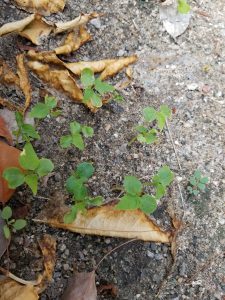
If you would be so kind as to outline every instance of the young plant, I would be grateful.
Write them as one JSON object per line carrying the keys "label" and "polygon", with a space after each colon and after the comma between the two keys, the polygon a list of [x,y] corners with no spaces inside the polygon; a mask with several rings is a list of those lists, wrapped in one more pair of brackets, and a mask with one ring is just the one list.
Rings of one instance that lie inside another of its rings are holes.
{"label": "young plant", "polygon": [[198,170],[197,169],[191,177],[190,176],[189,182],[189,186],[187,188],[190,194],[197,196],[200,192],[204,191],[209,180],[208,177],[203,177],[200,171]]}
{"label": "young plant", "polygon": [[[116,206],[117,209],[124,210],[130,210],[139,208],[140,209],[147,214],[153,213],[157,207],[157,201],[165,195],[166,189],[174,179],[174,173],[170,170],[168,166],[163,166],[158,172],[155,176],[153,176],[152,182],[144,183],[142,185],[141,181],[134,176],[125,176],[123,184],[124,194],[120,199],[119,197],[119,202]],[[155,194],[153,195],[148,194],[144,193],[144,187],[149,185],[155,187]]]}
{"label": "young plant", "polygon": [[63,136],[60,139],[60,146],[63,148],[67,148],[71,146],[71,144],[78,148],[80,150],[84,150],[85,146],[84,141],[82,135],[87,138],[90,137],[92,137],[94,133],[93,128],[85,125],[81,125],[81,124],[75,121],[70,123],[70,133],[72,134]]}
{"label": "young plant", "polygon": [[[141,143],[151,144],[157,141],[157,134],[163,130],[165,126],[167,118],[171,117],[171,109],[166,105],[161,105],[159,111],[157,111],[152,107],[147,107],[143,109],[143,116],[146,124],[148,125],[145,126],[145,124],[140,125],[135,128],[138,132],[138,135],[131,140],[130,145],[136,140],[137,140]],[[153,124],[151,123],[156,122],[157,128],[152,128]],[[149,125],[150,123],[151,127],[149,129]]]}
{"label": "young plant", "polygon": [[38,183],[38,179],[49,174],[55,168],[51,160],[44,158],[39,159],[31,143],[26,143],[19,157],[19,161],[20,165],[23,170],[15,167],[11,167],[4,170],[3,174],[3,178],[8,181],[8,187],[14,189],[21,185],[25,183],[30,187],[34,195],[38,194],[37,193]]}
{"label": "young plant", "polygon": [[105,95],[111,93],[112,95],[111,99],[109,100],[121,101],[123,100],[122,96],[115,90],[114,86],[102,81],[100,78],[95,78],[94,73],[91,69],[87,68],[86,68],[82,70],[81,75],[81,82],[83,86],[84,90],[84,94],[83,101],[84,103],[88,103],[90,102],[93,106],[97,108],[101,107],[103,103],[103,99]]}
{"label": "young plant", "polygon": [[178,5],[177,8],[178,12],[182,14],[186,14],[190,12],[190,5],[185,1],[187,0],[176,0],[178,1]]}
{"label": "young plant", "polygon": [[26,226],[27,223],[26,220],[22,219],[11,219],[12,215],[12,210],[9,206],[5,206],[1,212],[0,210],[1,218],[6,221],[4,222],[6,223],[3,227],[3,232],[6,239],[10,239],[11,237],[11,231],[15,232],[22,229]]}
{"label": "young plant", "polygon": [[44,103],[38,103],[34,106],[30,112],[30,117],[41,119],[42,119],[48,116],[49,115],[53,117],[58,117],[56,116],[60,115],[61,111],[56,109],[57,105],[57,100],[53,97],[46,95],[44,99]]}
{"label": "young plant", "polygon": [[24,123],[24,119],[22,113],[17,111],[16,113],[15,111],[15,116],[18,128],[19,129],[13,132],[13,133],[16,137],[18,143],[19,136],[20,137],[21,137],[23,141],[28,142],[29,142],[35,139],[40,139],[40,137],[38,133],[32,125]]}
{"label": "young plant", "polygon": [[67,179],[66,184],[66,188],[68,192],[72,195],[74,202],[74,203],[71,209],[64,217],[64,222],[66,223],[70,223],[74,221],[76,217],[78,212],[80,211],[84,212],[88,206],[98,206],[102,204],[103,198],[100,196],[92,198],[89,194],[86,185],[85,185],[94,172],[94,168],[91,163],[85,162],[83,162],[78,165],[76,169],[71,176]]}

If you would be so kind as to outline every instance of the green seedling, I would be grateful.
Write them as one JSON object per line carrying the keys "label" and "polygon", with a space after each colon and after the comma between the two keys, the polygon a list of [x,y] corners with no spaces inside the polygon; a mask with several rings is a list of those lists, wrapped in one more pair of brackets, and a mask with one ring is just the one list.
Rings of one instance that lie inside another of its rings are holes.
{"label": "green seedling", "polygon": [[98,108],[102,106],[103,102],[103,98],[108,94],[110,93],[111,95],[110,99],[106,101],[108,102],[110,100],[121,101],[124,99],[123,98],[116,90],[113,86],[105,82],[104,82],[99,78],[95,78],[94,73],[91,69],[87,68],[86,68],[82,70],[81,75],[81,82],[84,90],[83,101],[85,103],[91,103],[94,107]]}
{"label": "green seedling", "polygon": [[66,184],[66,188],[68,192],[72,195],[74,202],[74,203],[71,209],[64,217],[64,222],[67,223],[72,223],[75,219],[79,211],[83,212],[90,206],[98,206],[102,204],[103,200],[102,196],[94,197],[95,198],[89,196],[88,190],[85,184],[87,183],[87,182],[92,176],[94,172],[94,168],[91,163],[85,162],[83,162],[78,165],[76,169],[71,176],[67,179]]}
{"label": "green seedling", "polygon": [[[157,206],[157,201],[162,198],[165,194],[167,188],[174,179],[174,175],[168,166],[163,166],[158,172],[155,176],[153,176],[152,182],[143,183],[138,179],[134,176],[125,176],[123,184],[123,188],[124,194],[120,199],[119,197],[119,202],[116,206],[116,209],[125,210],[140,209],[147,214],[151,214],[156,210]],[[155,191],[155,195],[146,194],[143,187],[150,186],[154,187]]]}
{"label": "green seedling", "polygon": [[190,177],[189,182],[189,186],[187,188],[189,193],[196,196],[201,192],[205,190],[206,186],[207,182],[208,184],[209,178],[207,177],[203,177],[200,171],[198,170],[196,170],[193,175],[193,176]]}
{"label": "green seedling", "polygon": [[18,129],[19,130],[13,131],[13,133],[16,137],[17,141],[18,144],[18,140],[20,136],[24,142],[29,142],[35,139],[40,139],[40,137],[38,133],[32,125],[24,123],[24,119],[22,113],[18,112],[15,112],[15,118],[17,123]]}
{"label": "green seedling", "polygon": [[11,167],[4,170],[3,175],[3,179],[7,180],[9,188],[14,189],[21,185],[25,183],[30,187],[34,195],[38,194],[37,193],[38,183],[38,179],[49,174],[55,168],[51,160],[44,158],[39,159],[31,143],[26,143],[19,157],[19,161],[20,165],[23,170],[15,167]]}
{"label": "green seedling", "polygon": [[[143,115],[145,122],[146,123],[135,127],[138,133],[130,142],[129,145],[131,145],[136,140],[140,142],[140,143],[151,144],[157,141],[158,140],[157,136],[159,132],[161,132],[164,128],[166,124],[167,118],[171,117],[171,109],[166,105],[161,105],[159,111],[157,111],[152,107],[147,107],[143,109]],[[155,122],[157,128],[153,128],[153,122]],[[144,125],[147,124],[147,126]]]}
{"label": "green seedling", "polygon": [[56,117],[60,115],[61,113],[61,111],[56,109],[57,105],[57,100],[53,97],[46,95],[44,99],[44,103],[38,103],[34,106],[30,112],[29,116],[34,118],[41,119],[42,119],[48,116],[49,115],[53,117]]}
{"label": "green seedling", "polygon": [[177,8],[178,12],[182,14],[186,14],[190,12],[190,6],[187,2],[186,0],[178,0],[178,4]]}
{"label": "green seedling", "polygon": [[81,124],[75,121],[70,123],[70,133],[72,134],[63,136],[60,139],[60,146],[63,148],[67,148],[73,145],[79,149],[80,150],[84,150],[85,146],[83,138],[83,135],[85,138],[92,137],[94,133],[93,128],[85,125],[81,125]]}
{"label": "green seedling", "polygon": [[22,219],[11,219],[12,217],[12,210],[9,206],[5,206],[1,212],[0,210],[1,217],[5,222],[6,223],[3,227],[3,233],[6,239],[10,239],[11,237],[11,231],[15,233],[15,232],[20,230],[23,229],[26,225],[27,224],[26,220]]}

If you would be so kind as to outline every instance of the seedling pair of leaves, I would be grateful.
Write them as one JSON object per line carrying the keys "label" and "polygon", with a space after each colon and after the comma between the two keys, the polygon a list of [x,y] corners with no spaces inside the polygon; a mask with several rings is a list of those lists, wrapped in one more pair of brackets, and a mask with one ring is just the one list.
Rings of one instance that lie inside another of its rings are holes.
{"label": "seedling pair of leaves", "polygon": [[87,181],[91,178],[94,172],[94,168],[91,163],[85,162],[83,162],[78,165],[76,169],[71,176],[67,179],[66,184],[66,188],[68,192],[72,195],[74,202],[74,204],[71,209],[69,213],[67,213],[64,217],[64,222],[67,223],[72,223],[75,219],[79,211],[85,212],[86,208],[90,206],[98,206],[102,204],[103,200],[104,199],[100,196],[92,198],[89,194],[86,185]]}
{"label": "seedling pair of leaves", "polygon": [[165,126],[167,118],[171,117],[171,109],[166,105],[161,105],[159,111],[157,111],[152,107],[147,107],[143,109],[143,115],[145,122],[152,124],[155,120],[158,129],[154,128],[150,128],[143,125],[137,126],[136,129],[139,133],[132,141],[137,140],[141,143],[151,144],[157,141],[157,134],[163,130]]}
{"label": "seedling pair of leaves", "polygon": [[[125,176],[123,186],[125,193],[119,200],[120,200],[116,207],[118,209],[123,210],[127,210],[140,209],[147,214],[151,214],[156,210],[157,206],[157,202],[160,198],[164,196],[166,192],[166,189],[174,179],[174,175],[168,166],[163,166],[153,178],[152,183],[146,183],[142,184],[141,181],[134,176]],[[151,185],[155,187],[155,195],[145,194],[143,190],[146,185]]]}
{"label": "seedling pair of leaves", "polygon": [[22,229],[27,225],[26,220],[22,219],[11,219],[12,217],[12,209],[8,206],[6,206],[6,208],[5,206],[1,212],[0,211],[2,219],[4,219],[6,223],[3,227],[3,232],[6,239],[10,239],[11,237],[11,231],[15,232]]}
{"label": "seedling pair of leaves", "polygon": [[37,195],[38,179],[49,174],[54,168],[54,166],[51,160],[44,158],[39,159],[31,143],[26,143],[19,157],[19,161],[20,165],[23,170],[15,167],[8,168],[4,170],[3,174],[3,178],[7,180],[9,188],[14,189],[21,185],[25,183],[30,187],[34,195]]}
{"label": "seedling pair of leaves", "polygon": [[190,177],[189,182],[189,186],[187,188],[190,194],[192,194],[196,196],[201,192],[204,191],[209,180],[208,177],[203,177],[200,171],[198,170],[196,170],[193,175],[193,176]]}
{"label": "seedling pair of leaves", "polygon": [[84,150],[85,146],[84,141],[82,135],[87,138],[90,137],[92,137],[94,133],[93,128],[85,125],[81,125],[81,124],[75,121],[70,123],[70,130],[71,134],[69,135],[62,136],[60,139],[60,146],[63,148],[67,148],[71,146],[71,144],[78,148],[80,150]]}
{"label": "seedling pair of leaves", "polygon": [[190,5],[185,1],[187,0],[178,0],[178,4],[177,8],[178,12],[182,14],[186,14],[190,12]]}
{"label": "seedling pair of leaves", "polygon": [[53,97],[46,95],[44,99],[44,103],[42,103],[40,102],[35,105],[30,112],[30,117],[41,119],[42,119],[48,116],[56,117],[60,115],[61,113],[61,111],[56,109],[57,105],[57,100]]}
{"label": "seedling pair of leaves", "polygon": [[119,93],[115,90],[114,86],[102,81],[100,78],[95,78],[94,73],[91,69],[87,68],[85,68],[81,73],[81,82],[84,90],[83,101],[85,103],[91,103],[94,107],[98,108],[102,106],[103,102],[103,96],[109,93],[113,93],[113,96],[111,100],[113,99],[117,101],[122,101],[123,99]]}

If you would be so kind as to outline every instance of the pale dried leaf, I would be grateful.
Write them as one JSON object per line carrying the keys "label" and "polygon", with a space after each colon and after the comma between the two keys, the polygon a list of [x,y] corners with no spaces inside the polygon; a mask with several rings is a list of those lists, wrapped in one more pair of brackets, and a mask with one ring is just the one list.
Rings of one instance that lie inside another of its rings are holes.
{"label": "pale dried leaf", "polygon": [[86,24],[87,23],[92,19],[100,17],[103,14],[98,14],[100,13],[92,12],[94,13],[85,14],[81,15],[70,21],[66,22],[61,22],[55,23],[55,33],[59,33],[64,32],[69,30],[70,31],[75,29],[81,26]]}
{"label": "pale dried leaf", "polygon": [[93,271],[88,273],[84,272],[80,273],[76,273],[69,281],[68,286],[65,291],[62,297],[62,300],[96,300],[97,298],[97,291],[95,283],[95,271]]}
{"label": "pale dried leaf", "polygon": [[15,21],[5,24],[1,27],[0,28],[0,36],[14,32],[20,32],[29,24],[35,19],[35,14],[33,14],[21,20],[17,21]]}
{"label": "pale dried leaf", "polygon": [[0,295],[1,295],[0,299],[3,300],[23,300],[27,299],[31,300],[35,300],[39,299],[39,297],[36,291],[34,286],[30,285],[22,285],[10,279],[5,279],[0,281]]}
{"label": "pale dried leaf", "polygon": [[187,28],[188,28],[191,16],[191,13],[183,14],[179,13],[177,9],[177,0],[173,0],[172,2],[170,1],[167,3],[162,3],[164,4],[160,6],[160,18],[163,22],[163,25],[166,30],[174,39],[184,33]]}
{"label": "pale dried leaf", "polygon": [[107,236],[127,238],[131,239],[135,238],[146,241],[150,241],[166,243],[170,242],[171,233],[164,231],[158,226],[140,210],[116,210],[114,206],[108,205],[103,206],[95,208],[88,209],[87,213],[83,214],[79,213],[74,222],[70,224],[66,224],[55,218],[51,218],[44,220],[35,220],[41,222],[45,222],[52,226],[69,230],[75,232],[83,234],[87,234]]}
{"label": "pale dried leaf", "polygon": [[70,75],[68,71],[66,70],[51,69],[49,65],[40,63],[41,62],[35,61],[30,61],[29,60],[28,65],[41,79],[55,88],[63,91],[70,96],[73,100],[81,102],[83,98],[83,96],[82,92],[78,86],[77,85],[75,81]]}
{"label": "pale dried leaf", "polygon": [[15,0],[16,4],[25,10],[31,12],[37,12],[44,15],[48,15],[52,13],[56,13],[63,10],[65,5],[66,0]]}

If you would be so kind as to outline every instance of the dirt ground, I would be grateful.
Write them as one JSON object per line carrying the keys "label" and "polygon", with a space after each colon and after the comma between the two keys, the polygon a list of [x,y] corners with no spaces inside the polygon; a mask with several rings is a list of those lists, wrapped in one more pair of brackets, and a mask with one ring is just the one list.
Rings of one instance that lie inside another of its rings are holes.
{"label": "dirt ground", "polygon": [[[133,174],[144,180],[148,180],[162,165],[167,164],[176,173],[176,179],[153,216],[157,223],[166,229],[171,227],[171,217],[177,216],[184,224],[177,234],[177,247],[175,260],[172,259],[170,245],[142,242],[134,242],[112,253],[99,267],[96,279],[97,285],[112,283],[118,287],[118,300],[137,299],[143,300],[160,299],[174,300],[187,299],[202,299],[206,300],[225,299],[225,265],[224,261],[225,235],[224,201],[225,171],[224,157],[225,101],[225,6],[223,0],[212,1],[206,0],[190,1],[193,15],[188,30],[174,41],[163,28],[159,15],[159,1],[124,0],[104,1],[93,0],[85,1],[68,0],[65,11],[49,18],[53,20],[69,20],[81,13],[96,11],[106,13],[102,18],[91,22],[88,27],[94,39],[72,55],[71,60],[90,60],[138,54],[139,59],[134,68],[134,78],[132,84],[122,92],[125,101],[119,104],[113,102],[106,105],[94,115],[82,106],[75,104],[63,95],[45,86],[34,74],[30,74],[33,90],[33,104],[41,100],[42,90],[47,89],[60,100],[62,115],[55,119],[48,118],[38,124],[41,140],[34,143],[35,148],[40,156],[52,159],[55,165],[54,175],[49,178],[47,186],[41,186],[37,197],[33,196],[27,188],[19,188],[12,201],[16,207],[24,203],[30,207],[29,224],[24,231],[14,237],[9,250],[10,260],[5,255],[0,262],[2,266],[9,264],[10,271],[26,279],[34,279],[42,267],[41,256],[37,248],[37,240],[46,232],[57,238],[57,261],[53,279],[47,290],[41,295],[40,300],[56,300],[60,298],[74,267],[80,271],[91,271],[105,253],[121,243],[122,239],[85,236],[51,228],[31,221],[46,205],[47,199],[59,192],[66,196],[64,185],[65,181],[80,161],[93,161],[96,171],[89,185],[93,195],[102,195],[107,202],[117,196],[111,186],[122,183],[124,175]],[[180,170],[167,129],[160,139],[159,143],[149,146],[134,143],[131,147],[126,146],[134,134],[133,128],[141,119],[142,109],[147,106],[159,107],[163,102],[172,108],[174,113],[169,125],[182,169]],[[73,120],[92,126],[95,132],[94,138],[87,140],[85,151],[81,152],[74,149],[65,152],[59,146],[59,136],[67,134],[68,124]],[[11,66],[15,68],[15,55],[20,52],[18,44],[31,45],[26,40],[13,34],[0,38],[0,57],[6,60]],[[189,196],[186,189],[189,177],[198,168],[211,179],[206,191],[194,199]],[[0,25],[26,16],[26,13],[15,8],[9,0],[2,0],[0,6]],[[49,39],[44,45],[44,49],[51,49],[62,40]],[[1,94],[17,98],[16,92],[1,88]],[[125,77],[121,72],[111,82],[115,84]],[[114,299],[109,296],[99,294],[99,299]],[[184,198],[182,202],[178,186],[178,182]]]}

